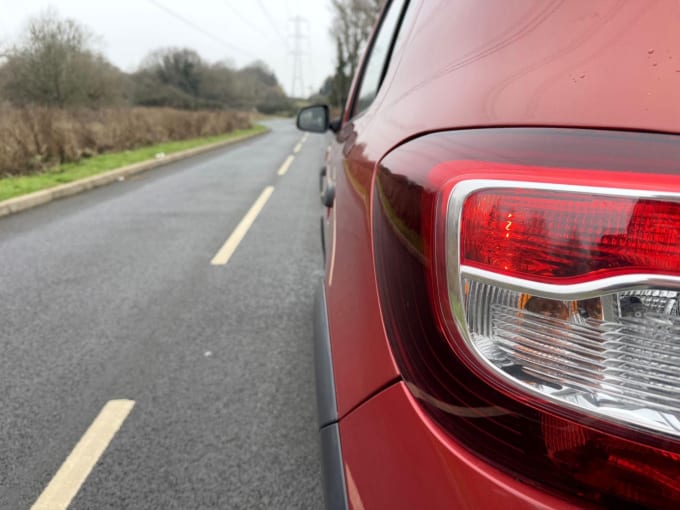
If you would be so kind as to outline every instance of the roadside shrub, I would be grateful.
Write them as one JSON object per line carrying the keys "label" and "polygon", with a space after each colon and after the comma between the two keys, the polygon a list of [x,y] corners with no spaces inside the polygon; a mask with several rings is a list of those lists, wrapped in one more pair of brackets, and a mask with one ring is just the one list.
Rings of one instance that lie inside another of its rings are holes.
{"label": "roadside shrub", "polygon": [[0,176],[19,175],[35,173],[60,163],[72,162],[104,152],[121,151],[164,142],[224,134],[234,130],[250,127],[250,117],[247,113],[222,111],[185,111],[168,108],[149,108],[145,107],[91,110],[87,109],[71,110],[33,106],[19,108],[0,104]]}

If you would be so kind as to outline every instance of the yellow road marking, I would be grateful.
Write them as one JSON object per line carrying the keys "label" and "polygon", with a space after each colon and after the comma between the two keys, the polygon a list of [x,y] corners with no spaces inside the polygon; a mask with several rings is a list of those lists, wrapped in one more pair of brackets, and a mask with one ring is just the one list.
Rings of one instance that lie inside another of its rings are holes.
{"label": "yellow road marking", "polygon": [[303,143],[301,140],[295,147],[293,151],[294,153],[295,154],[296,154],[301,150]]}
{"label": "yellow road marking", "polygon": [[274,186],[267,186],[254,203],[222,247],[211,261],[211,265],[225,265],[229,260],[250,228],[270,197],[274,190]]}
{"label": "yellow road marking", "polygon": [[294,159],[294,157],[295,156],[289,155],[280,168],[279,167],[278,174],[279,176],[283,176],[287,172],[291,165]]}
{"label": "yellow road marking", "polygon": [[112,400],[105,405],[37,500],[30,509],[35,510],[62,510],[66,509],[121,426],[136,403],[131,400]]}

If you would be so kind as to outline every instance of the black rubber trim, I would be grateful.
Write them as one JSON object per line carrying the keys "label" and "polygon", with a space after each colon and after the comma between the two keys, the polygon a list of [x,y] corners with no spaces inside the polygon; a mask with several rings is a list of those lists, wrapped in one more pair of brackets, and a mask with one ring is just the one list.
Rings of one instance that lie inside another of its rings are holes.
{"label": "black rubber trim", "polygon": [[320,428],[338,421],[338,416],[332,359],[324,281],[320,277],[315,295],[314,316],[314,340],[316,383],[317,407],[319,424]]}
{"label": "black rubber trim", "polygon": [[347,497],[342,454],[339,431],[337,406],[333,370],[326,298],[323,278],[319,278],[316,291],[314,310],[314,339],[316,382],[317,405],[320,430],[320,441],[321,449],[324,493],[327,510],[345,510],[349,509]]}
{"label": "black rubber trim", "polygon": [[320,432],[324,491],[326,510],[345,510],[349,509],[346,487],[341,446],[339,432],[339,425],[335,423],[322,427]]}
{"label": "black rubber trim", "polygon": [[320,232],[321,242],[322,256],[325,266],[326,258],[325,235],[325,219],[323,215],[320,218]]}

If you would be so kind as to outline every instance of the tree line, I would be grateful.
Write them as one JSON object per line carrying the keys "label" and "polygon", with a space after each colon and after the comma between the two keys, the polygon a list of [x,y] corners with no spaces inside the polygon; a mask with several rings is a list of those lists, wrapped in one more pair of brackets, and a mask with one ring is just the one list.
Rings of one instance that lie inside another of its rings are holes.
{"label": "tree line", "polygon": [[129,106],[159,106],[193,110],[204,109],[256,109],[263,113],[286,113],[292,111],[292,103],[287,97],[274,74],[263,61],[256,61],[238,70],[225,62],[209,63],[191,48],[160,48],[147,55],[135,72],[127,73],[117,68],[95,49],[95,38],[88,28],[74,20],[61,18],[51,9],[29,20],[20,40],[0,52],[0,102],[4,101],[16,106],[34,105],[61,108],[95,108]]}
{"label": "tree line", "polygon": [[[159,106],[190,110],[209,109],[256,109],[263,113],[292,113],[296,105],[285,94],[275,75],[263,61],[256,61],[238,70],[226,62],[209,63],[191,48],[160,48],[148,54],[135,72],[127,73],[119,69],[95,49],[95,37],[89,29],[75,20],[60,18],[52,8],[28,21],[26,29],[17,43],[0,49],[0,100],[16,106],[33,105],[62,108],[83,107],[92,108],[130,106]],[[336,51],[334,72],[326,78],[320,89],[309,100],[319,102],[325,102],[339,108],[344,106],[352,79],[357,69],[361,55],[385,0],[330,0],[334,15],[330,32]]]}

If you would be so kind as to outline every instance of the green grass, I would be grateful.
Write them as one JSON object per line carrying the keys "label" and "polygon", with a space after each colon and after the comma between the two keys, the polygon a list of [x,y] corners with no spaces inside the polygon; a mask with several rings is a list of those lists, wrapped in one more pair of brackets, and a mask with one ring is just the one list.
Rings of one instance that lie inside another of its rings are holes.
{"label": "green grass", "polygon": [[128,151],[102,154],[74,163],[63,164],[38,174],[23,176],[0,178],[0,201],[64,184],[128,165],[152,159],[159,153],[169,154],[217,142],[233,139],[238,137],[266,131],[266,127],[258,124],[249,129],[238,130],[222,135],[179,141],[169,142]]}

